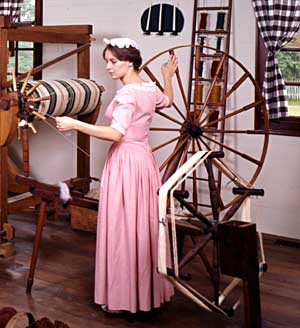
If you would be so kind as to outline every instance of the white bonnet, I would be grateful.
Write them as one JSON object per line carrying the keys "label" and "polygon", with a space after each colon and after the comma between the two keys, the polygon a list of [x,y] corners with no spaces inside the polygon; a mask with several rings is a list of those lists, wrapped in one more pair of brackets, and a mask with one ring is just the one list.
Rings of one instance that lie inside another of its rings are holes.
{"label": "white bonnet", "polygon": [[136,42],[133,40],[129,38],[114,38],[110,39],[104,38],[103,40],[106,45],[111,45],[115,47],[122,48],[129,48],[130,46],[134,48],[139,49],[139,48]]}

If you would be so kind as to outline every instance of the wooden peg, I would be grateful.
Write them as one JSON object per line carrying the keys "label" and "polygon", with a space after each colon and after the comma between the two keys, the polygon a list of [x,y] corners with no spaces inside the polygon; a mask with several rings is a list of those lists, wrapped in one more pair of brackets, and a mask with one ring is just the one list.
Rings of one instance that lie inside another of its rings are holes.
{"label": "wooden peg", "polygon": [[41,83],[41,81],[38,81],[31,89],[26,92],[26,96],[29,96]]}
{"label": "wooden peg", "polygon": [[36,111],[32,111],[32,114],[43,120],[46,120],[46,116],[45,116],[42,114]]}
{"label": "wooden peg", "polygon": [[16,77],[15,68],[14,66],[11,66],[11,70],[13,85],[13,91],[17,91]]}
{"label": "wooden peg", "polygon": [[32,122],[29,122],[28,125],[32,130],[35,135],[37,132],[37,131],[34,126]]}
{"label": "wooden peg", "polygon": [[21,120],[20,119],[19,117],[18,119],[17,134],[17,139],[20,140],[21,138],[21,136],[20,125],[19,125]]}
{"label": "wooden peg", "polygon": [[23,94],[26,88],[27,84],[32,72],[32,67],[28,72],[26,77],[24,81],[21,89],[21,93]]}
{"label": "wooden peg", "polygon": [[30,98],[30,101],[33,102],[38,102],[50,100],[52,98],[49,96],[44,96],[46,97],[34,98]]}

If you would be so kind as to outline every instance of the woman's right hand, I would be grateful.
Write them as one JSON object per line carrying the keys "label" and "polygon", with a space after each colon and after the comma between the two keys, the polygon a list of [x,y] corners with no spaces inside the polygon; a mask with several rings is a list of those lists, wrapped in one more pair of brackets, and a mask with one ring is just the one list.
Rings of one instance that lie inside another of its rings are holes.
{"label": "woman's right hand", "polygon": [[56,122],[56,126],[59,131],[63,132],[72,130],[76,130],[77,128],[77,126],[78,120],[74,119],[70,117],[62,116],[64,117],[57,117],[55,118]]}

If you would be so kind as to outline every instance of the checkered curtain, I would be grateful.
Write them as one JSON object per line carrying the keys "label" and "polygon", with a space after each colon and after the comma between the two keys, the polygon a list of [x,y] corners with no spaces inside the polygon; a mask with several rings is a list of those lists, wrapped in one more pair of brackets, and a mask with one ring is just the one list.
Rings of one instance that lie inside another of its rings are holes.
{"label": "checkered curtain", "polygon": [[269,112],[269,117],[275,119],[273,118],[287,117],[288,109],[285,84],[280,71],[276,54],[282,47],[292,40],[295,34],[299,30],[300,24],[300,0],[252,0],[253,5],[259,29],[265,45],[268,50],[265,73],[265,78],[263,86],[263,93],[266,101],[266,105]]}
{"label": "checkered curtain", "polygon": [[9,0],[5,1],[0,1],[0,15],[9,16],[11,16],[13,22],[17,21],[19,17],[20,13],[20,9],[22,4],[24,0]]}

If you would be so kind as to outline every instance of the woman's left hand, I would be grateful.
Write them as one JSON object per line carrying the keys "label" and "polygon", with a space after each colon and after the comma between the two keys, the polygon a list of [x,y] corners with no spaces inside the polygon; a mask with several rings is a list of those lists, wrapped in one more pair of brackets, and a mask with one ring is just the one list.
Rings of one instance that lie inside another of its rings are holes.
{"label": "woman's left hand", "polygon": [[58,130],[62,132],[72,130],[76,130],[76,123],[78,122],[77,120],[70,117],[69,117],[63,116],[65,117],[57,117],[55,118],[56,122],[56,126]]}
{"label": "woman's left hand", "polygon": [[171,56],[170,54],[168,61],[162,65],[161,69],[162,71],[163,77],[167,79],[171,79],[175,73],[178,67],[178,63],[177,56],[173,54]]}

